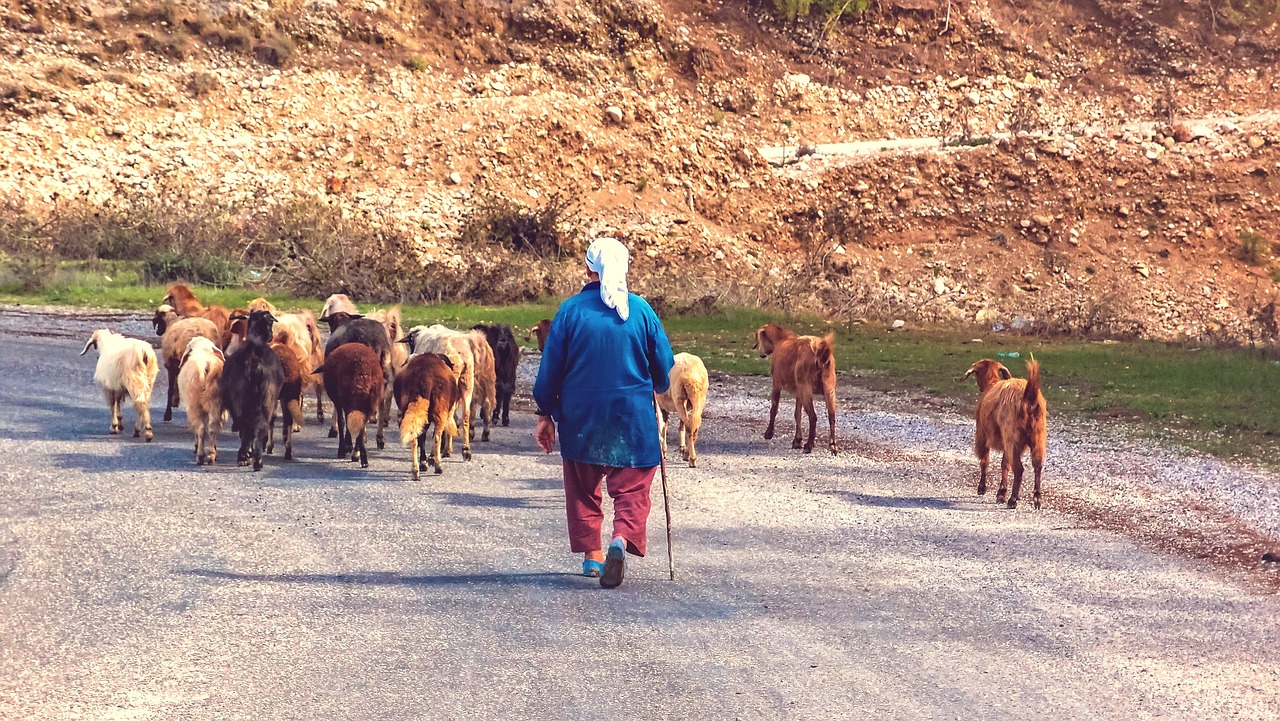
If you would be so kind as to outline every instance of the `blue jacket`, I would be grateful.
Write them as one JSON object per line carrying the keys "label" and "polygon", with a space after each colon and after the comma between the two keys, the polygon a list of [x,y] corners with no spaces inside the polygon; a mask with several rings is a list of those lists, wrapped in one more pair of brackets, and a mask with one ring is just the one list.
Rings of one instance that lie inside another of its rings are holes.
{"label": "blue jacket", "polygon": [[638,295],[630,294],[630,315],[625,322],[600,297],[598,282],[592,282],[560,306],[548,333],[533,393],[540,413],[549,413],[557,421],[561,454],[565,460],[622,468],[649,468],[659,465],[661,457],[653,394],[664,392],[669,387],[669,373],[674,363],[670,343],[654,310]]}

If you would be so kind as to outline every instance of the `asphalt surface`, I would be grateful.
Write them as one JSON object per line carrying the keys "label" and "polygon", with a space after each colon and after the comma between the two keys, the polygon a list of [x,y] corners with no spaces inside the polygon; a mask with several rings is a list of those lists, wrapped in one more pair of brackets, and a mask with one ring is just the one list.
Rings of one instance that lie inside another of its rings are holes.
{"label": "asphalt surface", "polygon": [[890,719],[1274,719],[1280,716],[1280,600],[1205,564],[1149,551],[1124,536],[1092,529],[1055,510],[1010,512],[971,495],[970,475],[954,458],[885,453],[802,454],[789,450],[789,411],[773,443],[759,438],[763,423],[740,415],[755,399],[711,399],[698,470],[670,462],[679,580],[668,582],[660,490],[656,483],[649,557],[630,562],[626,584],[612,592],[581,576],[565,540],[558,460],[535,451],[530,414],[521,411],[467,462],[446,460],[445,475],[410,483],[407,449],[372,450],[369,470],[336,458],[336,446],[315,423],[312,406],[291,463],[272,456],[259,474],[232,464],[237,441],[223,431],[219,467],[196,468],[183,412],[161,423],[162,392],[153,397],[156,442],[107,435],[108,411],[92,381],[94,355],[80,357],[84,324],[50,320],[54,337],[34,337],[0,326],[0,560],[0,719],[437,719],[506,718]]}

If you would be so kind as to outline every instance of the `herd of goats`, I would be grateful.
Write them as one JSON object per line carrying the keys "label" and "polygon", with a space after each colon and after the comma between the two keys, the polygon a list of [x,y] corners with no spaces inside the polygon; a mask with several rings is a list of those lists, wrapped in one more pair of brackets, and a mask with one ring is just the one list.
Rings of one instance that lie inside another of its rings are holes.
{"label": "herd of goats", "polygon": [[[471,460],[476,421],[483,426],[481,441],[489,441],[491,421],[507,427],[521,349],[510,325],[479,325],[464,332],[437,325],[403,329],[398,306],[361,315],[346,294],[327,298],[318,321],[329,325],[329,338],[323,342],[315,316],[308,310],[281,312],[262,297],[237,310],[203,305],[185,284],[172,285],[153,318],[168,379],[164,421],[171,421],[174,406],[185,404],[197,465],[216,463],[218,435],[227,416],[240,439],[237,464],[261,470],[264,454],[274,453],[276,418],[280,418],[285,460],[292,459],[292,435],[301,429],[303,395],[314,389],[318,420],[323,426],[325,394],[334,407],[329,436],[338,438],[338,454],[367,467],[366,426],[376,423],[376,445],[382,450],[393,399],[400,413],[400,441],[409,447],[413,481],[430,465],[438,475],[443,472],[442,457],[451,456],[454,438],[461,436],[463,460]],[[1023,476],[1022,455],[1029,450],[1034,471],[1034,506],[1041,507],[1041,475],[1046,446],[1046,406],[1040,390],[1038,362],[1030,360],[1027,379],[1016,379],[1001,363],[984,358],[971,366],[961,379],[975,376],[980,394],[975,412],[975,451],[980,463],[979,494],[985,494],[990,450],[1002,451],[1001,480],[996,499],[1016,508]],[[816,431],[815,397],[822,394],[828,411],[830,450],[837,453],[834,337],[801,336],[771,323],[757,330],[754,349],[770,359],[773,388],[766,439],[772,439],[782,392],[796,397],[794,448],[812,452]],[[96,347],[99,355],[94,376],[111,409],[111,434],[123,431],[122,401],[130,398],[136,411],[135,436],[153,440],[149,403],[160,366],[149,342],[101,328],[93,332],[81,355]],[[667,392],[654,396],[664,455],[670,413],[680,417],[680,455],[696,467],[696,444],[707,399],[708,374],[700,357],[677,353]],[[551,322],[544,319],[530,330],[542,351]],[[802,413],[808,416],[808,440],[802,443]]]}

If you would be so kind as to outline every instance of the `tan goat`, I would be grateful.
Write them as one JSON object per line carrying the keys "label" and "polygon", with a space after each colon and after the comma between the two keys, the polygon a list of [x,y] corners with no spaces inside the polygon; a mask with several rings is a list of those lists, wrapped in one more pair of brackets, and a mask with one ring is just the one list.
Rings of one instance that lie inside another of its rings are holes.
{"label": "tan goat", "polygon": [[1034,474],[1034,507],[1041,508],[1041,478],[1047,443],[1047,408],[1040,388],[1039,363],[1032,358],[1027,364],[1028,378],[1001,380],[992,384],[980,395],[975,411],[975,423],[976,427],[974,449],[980,463],[979,495],[985,494],[990,450],[1002,450],[1001,482],[996,498],[998,502],[1005,500],[1008,471],[1012,467],[1014,477],[1012,489],[1008,496],[1007,507],[1015,508],[1019,497],[1024,469],[1021,456],[1025,451],[1030,450]]}
{"label": "tan goat", "polygon": [[674,356],[674,364],[669,376],[670,386],[666,392],[655,395],[657,406],[662,452],[667,453],[667,434],[669,414],[674,412],[680,417],[680,451],[690,467],[696,467],[697,457],[696,444],[702,423],[702,416],[706,405],[709,382],[707,371],[703,362],[698,356],[687,353],[680,353]]}
{"label": "tan goat", "polygon": [[764,435],[765,439],[772,439],[781,393],[785,390],[796,398],[795,422],[796,428],[792,448],[801,448],[801,425],[802,411],[808,414],[809,424],[808,441],[802,445],[805,453],[813,452],[817,418],[814,404],[814,396],[820,394],[825,398],[829,422],[829,441],[832,454],[837,453],[835,392],[836,380],[834,350],[834,333],[821,338],[814,336],[801,336],[774,324],[766,324],[757,330],[755,346],[761,357],[771,357],[771,373],[773,385],[769,423]]}
{"label": "tan goat", "polygon": [[202,336],[198,336],[190,340],[181,360],[178,381],[187,412],[187,420],[195,441],[194,451],[198,465],[216,464],[217,439],[221,429],[224,415],[221,397],[220,382],[225,356],[217,344]]}

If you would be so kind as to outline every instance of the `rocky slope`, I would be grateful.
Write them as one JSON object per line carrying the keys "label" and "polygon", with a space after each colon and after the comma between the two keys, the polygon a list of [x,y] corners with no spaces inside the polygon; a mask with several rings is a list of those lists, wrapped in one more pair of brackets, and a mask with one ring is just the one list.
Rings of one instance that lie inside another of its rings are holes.
{"label": "rocky slope", "polygon": [[[1203,339],[1273,337],[1276,333],[1270,242],[1279,239],[1280,125],[1268,114],[1280,89],[1274,7],[1254,2],[1244,17],[1228,1],[1207,12],[1160,0],[1051,3],[1034,0],[887,0],[826,33],[821,22],[782,24],[764,4],[735,0],[419,0],[415,2],[28,2],[0,4],[0,200],[38,213],[73,202],[119,207],[158,197],[178,211],[217,206],[246,219],[300,198],[316,198],[373,229],[408,238],[420,262],[437,273],[494,277],[527,266],[508,251],[459,243],[456,230],[479,198],[498,194],[535,208],[557,193],[582,197],[589,231],[616,233],[634,245],[639,290],[677,302],[713,298],[827,312],[837,317],[1035,325],[1064,330]],[[891,152],[825,153],[826,144],[920,137],[947,138],[939,147]],[[530,286],[474,287],[468,293],[501,300],[537,289],[567,289],[572,273],[563,269]],[[768,163],[760,149],[792,147],[784,162]],[[1255,245],[1249,263],[1239,258],[1243,238]]]}

